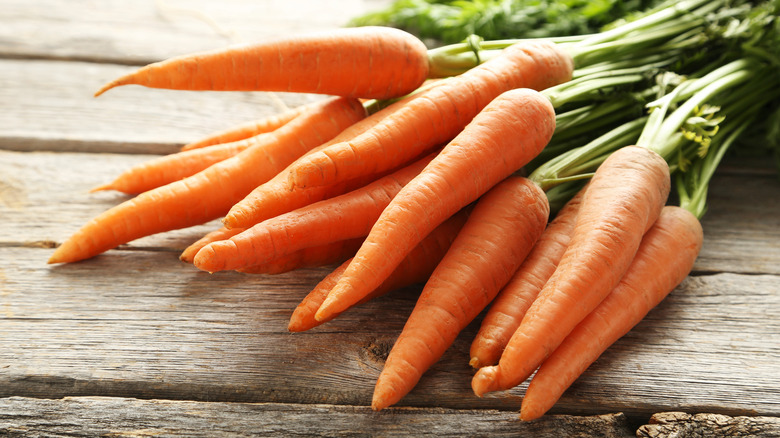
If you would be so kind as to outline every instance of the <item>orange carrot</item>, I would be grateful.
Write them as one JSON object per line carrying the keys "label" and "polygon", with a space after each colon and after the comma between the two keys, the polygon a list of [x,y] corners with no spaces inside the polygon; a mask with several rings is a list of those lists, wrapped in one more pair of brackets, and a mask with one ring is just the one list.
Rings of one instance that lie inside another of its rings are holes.
{"label": "orange carrot", "polygon": [[192,176],[143,193],[108,210],[89,222],[56,249],[48,263],[73,262],[91,257],[122,244],[147,235],[204,223],[224,215],[232,205],[260,184],[268,180],[307,150],[326,141],[348,126],[365,116],[365,110],[357,99],[333,97],[316,111],[310,112],[295,119],[275,132],[276,141],[271,151],[265,144],[249,148]]}
{"label": "orange carrot", "polygon": [[238,269],[239,272],[254,274],[270,274],[275,275],[285,273],[297,269],[319,267],[340,263],[354,255],[356,251],[363,242],[363,237],[333,242],[322,245],[304,248],[259,265]]}
{"label": "orange carrot", "polygon": [[183,250],[179,257],[180,260],[189,263],[193,263],[194,258],[198,251],[208,244],[214,242],[228,239],[245,230],[246,229],[239,228],[229,229],[225,227],[221,227],[206,234]]}
{"label": "orange carrot", "polygon": [[494,100],[456,137],[445,147],[417,177],[404,187],[383,212],[338,284],[333,288],[315,316],[322,321],[331,314],[340,312],[362,299],[387,277],[413,247],[437,226],[460,209],[474,201],[492,187],[523,166],[540,152],[550,139],[555,125],[555,114],[551,103],[541,93],[528,89],[515,89],[502,94]]}
{"label": "orange carrot", "polygon": [[259,120],[249,122],[227,129],[217,132],[193,142],[184,145],[181,149],[183,151],[200,148],[217,144],[229,143],[249,138],[260,134],[272,132],[287,123],[300,114],[308,109],[308,105],[301,105],[278,114],[272,115]]}
{"label": "orange carrot", "polygon": [[[468,215],[468,210],[464,209],[440,225],[417,245],[385,281],[361,302],[364,302],[398,289],[417,283],[422,283],[428,278],[444,255],[464,223]],[[324,278],[315,287],[302,301],[293,312],[287,329],[293,332],[305,331],[320,325],[326,321],[315,320],[314,315],[330,290],[336,283],[343,273],[351,259],[343,263]],[[327,320],[335,318],[336,314]]]}
{"label": "orange carrot", "polygon": [[679,207],[666,206],[653,226],[644,237],[633,261],[618,285],[590,314],[577,325],[561,344],[541,365],[529,384],[521,405],[521,419],[532,420],[540,417],[552,407],[568,387],[611,345],[637,324],[677,286],[683,281],[690,271],[702,245],[703,235],[701,224],[693,214]]}
{"label": "orange carrot", "polygon": [[330,184],[395,167],[428,149],[443,143],[454,137],[491,101],[505,91],[520,87],[541,90],[568,80],[572,76],[573,62],[569,53],[548,41],[534,41],[515,44],[505,49],[502,54],[421,94],[419,98],[410,101],[369,131],[349,141],[333,145],[297,161],[291,170],[290,179],[291,185],[302,187]]}
{"label": "orange carrot", "polygon": [[194,261],[195,267],[210,272],[238,269],[261,264],[302,248],[319,245],[351,238],[365,237],[382,211],[401,188],[417,175],[434,156],[430,155],[402,169],[363,187],[339,196],[327,199],[263,221],[228,239],[211,243],[202,248],[196,255]]}
{"label": "orange carrot", "polygon": [[358,27],[340,29],[266,41],[261,43],[240,45],[211,51],[180,56],[148,65],[108,83],[95,94],[97,96],[116,86],[134,84],[148,87],[185,90],[235,91],[271,91],[317,93],[331,95],[383,99],[405,95],[420,86],[427,77],[429,69],[426,46],[417,38],[403,31],[387,27]]}
{"label": "orange carrot", "polygon": [[483,318],[480,328],[472,343],[470,351],[470,366],[477,368],[496,364],[508,341],[519,325],[525,313],[555,269],[568,244],[582,197],[582,190],[566,204],[547,227],[528,256],[504,288],[498,294]]}
{"label": "orange carrot", "polygon": [[669,167],[661,156],[648,149],[629,145],[613,153],[601,164],[593,176],[583,197],[569,244],[556,269],[529,309],[507,345],[497,365],[480,368],[472,379],[472,388],[479,397],[486,392],[512,388],[525,380],[560,343],[570,331],[614,289],[631,262],[644,234],[655,221],[666,201],[670,188]]}
{"label": "orange carrot", "polygon": [[426,283],[414,308],[390,353],[376,384],[372,401],[372,409],[379,410],[396,403],[414,387],[425,371],[438,360],[455,340],[459,333],[485,308],[509,279],[528,254],[546,226],[549,214],[549,207],[545,193],[534,182],[522,177],[509,177],[487,192],[475,205],[469,217],[447,252]]}

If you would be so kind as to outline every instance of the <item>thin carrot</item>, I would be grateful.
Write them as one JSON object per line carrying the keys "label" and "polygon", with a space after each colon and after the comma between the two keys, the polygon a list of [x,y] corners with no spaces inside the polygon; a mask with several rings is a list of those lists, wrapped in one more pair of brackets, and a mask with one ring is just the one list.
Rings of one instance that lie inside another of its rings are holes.
{"label": "thin carrot", "polygon": [[263,221],[228,239],[211,243],[202,248],[195,256],[194,265],[200,269],[210,272],[225,270],[233,270],[261,264],[289,253],[310,246],[322,245],[331,242],[360,237],[365,237],[376,220],[395,195],[430,162],[434,155],[432,154],[404,168],[363,187],[339,196],[333,197]]}
{"label": "thin carrot", "polygon": [[546,228],[535,246],[507,284],[498,294],[483,318],[478,332],[470,346],[470,366],[477,368],[497,363],[505,346],[519,325],[526,312],[556,268],[561,257],[568,245],[584,190],[582,190],[565,205]]}
{"label": "thin carrot", "polygon": [[86,224],[55,250],[48,263],[73,262],[91,257],[122,244],[147,235],[204,223],[224,215],[232,205],[260,184],[268,180],[307,150],[326,141],[348,126],[365,116],[365,109],[357,99],[334,97],[316,110],[300,116],[276,131],[273,152],[266,146],[251,147],[192,176],[141,194],[106,211]]}
{"label": "thin carrot", "polygon": [[261,43],[240,45],[211,51],[180,56],[148,65],[108,83],[95,94],[97,96],[116,86],[134,84],[148,87],[185,90],[306,92],[349,97],[383,99],[405,95],[420,86],[427,77],[429,69],[426,46],[417,38],[403,31],[387,27],[358,27],[340,29],[270,40]]}
{"label": "thin carrot", "polygon": [[372,409],[379,410],[396,403],[414,387],[422,376],[445,352],[464,328],[485,308],[509,279],[527,255],[545,228],[549,214],[549,207],[545,193],[534,182],[522,177],[509,177],[490,190],[477,202],[463,227],[425,285],[418,300],[401,333],[390,352],[374,389]]}
{"label": "thin carrot", "polygon": [[633,261],[618,285],[588,316],[579,323],[551,355],[542,363],[528,386],[521,405],[521,419],[532,420],[540,417],[552,407],[574,381],[611,345],[637,324],[677,286],[684,280],[692,268],[702,244],[703,234],[701,224],[693,214],[679,207],[666,206],[653,226],[644,237]]}
{"label": "thin carrot", "polygon": [[297,269],[319,267],[340,263],[353,256],[363,241],[362,237],[327,243],[322,245],[307,247],[287,254],[265,263],[244,268],[238,269],[239,272],[253,274],[263,274],[276,275],[289,272]]}
{"label": "thin carrot", "polygon": [[503,92],[517,88],[528,88],[539,90],[570,80],[574,64],[569,53],[549,41],[531,41],[516,44],[504,49],[500,55],[421,94],[420,98],[410,101],[371,130],[349,141],[333,145],[296,162],[291,170],[290,181],[293,186],[305,187],[328,184],[395,167],[430,148],[443,143],[454,137],[491,101]]}
{"label": "thin carrot", "polygon": [[447,218],[485,193],[493,186],[522,167],[542,150],[551,137],[555,124],[555,113],[550,101],[538,92],[528,89],[516,89],[504,93],[495,99],[456,137],[445,147],[417,177],[404,187],[383,212],[347,270],[318,311],[316,318],[323,321],[331,314],[340,312],[359,301],[384,280],[416,244]]}
{"label": "thin carrot", "polygon": [[618,283],[631,262],[644,234],[656,220],[667,199],[670,188],[669,168],[663,158],[649,149],[629,145],[613,153],[598,167],[585,192],[570,242],[555,271],[529,309],[507,345],[497,365],[480,368],[472,379],[472,388],[478,397],[487,392],[511,388],[524,381],[559,344],[572,329],[610,293]]}
{"label": "thin carrot", "polygon": [[183,250],[179,257],[180,260],[189,263],[193,263],[194,258],[198,251],[208,244],[214,242],[228,239],[245,230],[242,228],[236,228],[230,229],[225,227],[221,227],[209,232]]}
{"label": "thin carrot", "polygon": [[308,105],[301,105],[276,114],[271,115],[262,119],[244,123],[237,126],[222,130],[209,135],[198,140],[184,145],[181,149],[183,151],[200,148],[217,144],[229,143],[249,138],[260,134],[272,132],[290,121],[294,118],[308,109]]}
{"label": "thin carrot", "polygon": [[[361,302],[364,302],[398,289],[417,283],[422,283],[428,278],[442,258],[468,217],[468,209],[464,209],[454,215],[439,226],[417,245],[385,281]],[[293,312],[287,329],[293,332],[305,331],[320,325],[326,321],[315,320],[314,315],[332,287],[336,284],[351,260],[350,258],[331,272],[306,296]],[[339,315],[331,315],[328,321]]]}

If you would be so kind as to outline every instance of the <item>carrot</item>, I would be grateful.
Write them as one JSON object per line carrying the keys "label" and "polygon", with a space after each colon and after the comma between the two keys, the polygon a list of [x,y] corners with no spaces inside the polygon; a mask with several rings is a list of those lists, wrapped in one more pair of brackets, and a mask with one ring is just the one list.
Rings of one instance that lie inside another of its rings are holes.
{"label": "carrot", "polygon": [[633,261],[618,285],[587,317],[580,322],[548,358],[541,365],[529,384],[521,405],[521,419],[530,420],[540,417],[552,407],[568,387],[611,345],[637,324],[677,286],[683,281],[690,271],[702,245],[703,233],[701,225],[696,217],[686,210],[675,206],[666,206],[653,226],[644,237]]}
{"label": "carrot", "polygon": [[305,187],[329,184],[395,167],[430,148],[448,141],[454,137],[491,101],[503,92],[516,88],[530,88],[538,91],[571,79],[573,67],[571,56],[553,43],[546,41],[531,41],[516,44],[504,49],[500,55],[421,94],[420,98],[412,100],[371,130],[349,141],[333,145],[299,160],[291,169],[290,182],[293,186]]}
{"label": "carrot", "polygon": [[484,309],[507,282],[529,252],[545,228],[550,213],[545,193],[534,182],[522,177],[509,177],[487,192],[476,204],[469,217],[447,252],[426,283],[417,302],[402,331],[391,350],[374,389],[372,409],[379,410],[396,403],[414,387],[424,372],[440,358],[464,328]]}
{"label": "carrot", "polygon": [[[468,216],[468,209],[464,209],[454,215],[438,227],[419,243],[380,286],[372,291],[362,302],[381,296],[391,291],[417,283],[422,283],[428,278],[444,255]],[[336,284],[351,260],[349,259],[331,272],[306,296],[293,312],[287,329],[293,332],[305,331],[320,325],[326,321],[315,320],[314,315],[332,287]],[[327,320],[335,318],[336,314]]]}
{"label": "carrot", "polygon": [[236,228],[230,229],[225,227],[221,227],[206,234],[183,250],[179,257],[180,260],[185,262],[192,263],[197,252],[205,246],[210,243],[222,240],[228,239],[245,230],[241,228]]}
{"label": "carrot", "polygon": [[315,316],[322,321],[331,314],[340,312],[359,301],[385,279],[413,247],[437,226],[460,209],[474,201],[492,187],[523,166],[541,151],[551,137],[555,124],[555,115],[552,105],[541,93],[528,89],[515,89],[502,94],[494,100],[456,137],[445,147],[417,177],[404,187],[383,212],[338,284],[333,288]]}
{"label": "carrot", "polygon": [[259,120],[244,123],[228,129],[222,130],[190,143],[183,145],[181,149],[183,151],[200,148],[217,144],[229,143],[249,138],[261,134],[272,132],[290,121],[294,118],[308,109],[308,105],[301,105],[278,114],[274,114]]}
{"label": "carrot", "polygon": [[306,247],[326,244],[330,242],[359,237],[365,237],[382,211],[401,188],[420,172],[434,156],[430,155],[394,173],[354,191],[318,202],[272,218],[257,224],[226,240],[211,243],[202,248],[195,256],[194,263],[199,269],[211,272],[237,269],[260,264]]}
{"label": "carrot", "polygon": [[559,344],[571,330],[611,292],[624,274],[636,252],[643,235],[656,220],[667,198],[670,188],[669,168],[663,158],[649,149],[629,145],[613,153],[598,167],[583,197],[569,244],[558,266],[529,309],[501,355],[498,365],[479,368],[472,380],[472,388],[478,397],[486,392],[511,388],[524,381]]}
{"label": "carrot", "polygon": [[383,99],[405,95],[420,86],[428,76],[429,67],[426,47],[419,39],[403,31],[387,27],[356,27],[269,40],[261,43],[240,45],[216,50],[180,56],[148,65],[110,82],[97,91],[96,97],[115,86],[133,84],[156,88],[187,90],[234,91],[270,91],[315,93],[340,96]]}
{"label": "carrot", "polygon": [[273,145],[260,145],[246,149],[237,155],[214,165],[192,176],[143,193],[106,211],[86,224],[55,250],[48,263],[73,262],[91,257],[122,244],[147,235],[204,223],[224,215],[232,205],[260,184],[268,180],[307,150],[323,143],[354,122],[365,116],[365,110],[357,99],[335,97],[314,111],[295,119],[274,133],[277,140]]}
{"label": "carrot", "polygon": [[362,237],[328,243],[321,245],[304,248],[279,257],[263,264],[238,269],[239,272],[253,274],[270,274],[275,275],[285,273],[297,269],[319,267],[343,262],[345,260],[352,257],[363,241]]}
{"label": "carrot", "polygon": [[500,356],[508,341],[519,325],[527,310],[554,271],[563,253],[568,245],[584,190],[582,190],[566,204],[547,227],[528,256],[507,284],[498,294],[483,318],[479,330],[470,347],[470,366],[477,368],[497,363]]}

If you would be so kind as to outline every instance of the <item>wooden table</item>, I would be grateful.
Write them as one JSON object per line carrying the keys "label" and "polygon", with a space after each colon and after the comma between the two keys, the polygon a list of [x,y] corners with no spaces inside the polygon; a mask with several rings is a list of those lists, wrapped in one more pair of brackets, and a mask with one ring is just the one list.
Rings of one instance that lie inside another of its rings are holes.
{"label": "wooden table", "polygon": [[5,0],[0,10],[0,277],[0,436],[60,435],[199,436],[224,435],[435,436],[665,436],[676,431],[735,436],[754,425],[753,436],[778,436],[780,411],[780,183],[773,169],[727,163],[712,184],[710,209],[703,221],[707,241],[690,277],[629,334],[614,345],[575,383],[549,415],[535,422],[519,423],[516,412],[525,386],[477,399],[471,392],[467,351],[476,328],[473,323],[400,405],[375,414],[368,407],[375,380],[420,288],[407,288],[362,306],[309,333],[291,334],[285,330],[292,308],[329,269],[309,269],[277,276],[201,272],[177,260],[178,252],[216,223],[144,238],[83,262],[58,267],[45,264],[53,248],[93,216],[128,198],[113,192],[87,193],[125,169],[208,133],[320,98],[309,94],[184,92],[123,87],[94,100],[91,95],[101,84],[138,65],[179,54],[268,37],[342,26],[351,16],[389,4],[387,0],[307,1],[86,1]]}

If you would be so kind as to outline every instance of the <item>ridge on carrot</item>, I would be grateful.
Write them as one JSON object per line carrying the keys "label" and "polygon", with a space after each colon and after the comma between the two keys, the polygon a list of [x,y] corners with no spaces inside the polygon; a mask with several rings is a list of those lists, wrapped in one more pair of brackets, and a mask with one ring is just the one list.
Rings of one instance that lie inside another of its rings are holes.
{"label": "ridge on carrot", "polygon": [[420,86],[428,76],[429,66],[426,46],[417,38],[406,32],[388,27],[341,28],[341,29],[273,39],[254,44],[245,44],[209,51],[178,56],[148,65],[108,83],[94,94],[98,96],[115,87],[132,84],[155,88],[183,90],[233,91],[270,91],[315,93],[347,97],[384,99],[405,95]]}
{"label": "ridge on carrot", "polygon": [[340,312],[364,298],[390,274],[412,248],[437,226],[456,212],[478,198],[495,185],[522,167],[542,150],[552,135],[555,125],[555,114],[550,101],[536,91],[529,89],[515,89],[503,93],[491,102],[428,164],[423,171],[401,190],[382,213],[340,281],[331,291],[315,317],[322,321],[331,314]]}
{"label": "ridge on carrot", "polygon": [[414,387],[422,376],[445,352],[464,328],[484,309],[507,282],[538,239],[547,224],[549,213],[547,198],[541,188],[527,178],[511,176],[493,187],[478,200],[462,228],[426,283],[417,302],[402,331],[389,354],[375,387],[371,407],[377,411],[396,403]]}
{"label": "ridge on carrot", "polygon": [[531,374],[565,337],[618,283],[631,262],[644,234],[656,220],[666,202],[670,189],[670,173],[666,161],[655,152],[642,147],[626,146],[611,154],[598,168],[589,183],[583,197],[569,244],[554,272],[530,307],[501,355],[498,365],[479,368],[472,380],[472,387],[476,395],[481,396],[487,392],[512,388],[527,379]]}

